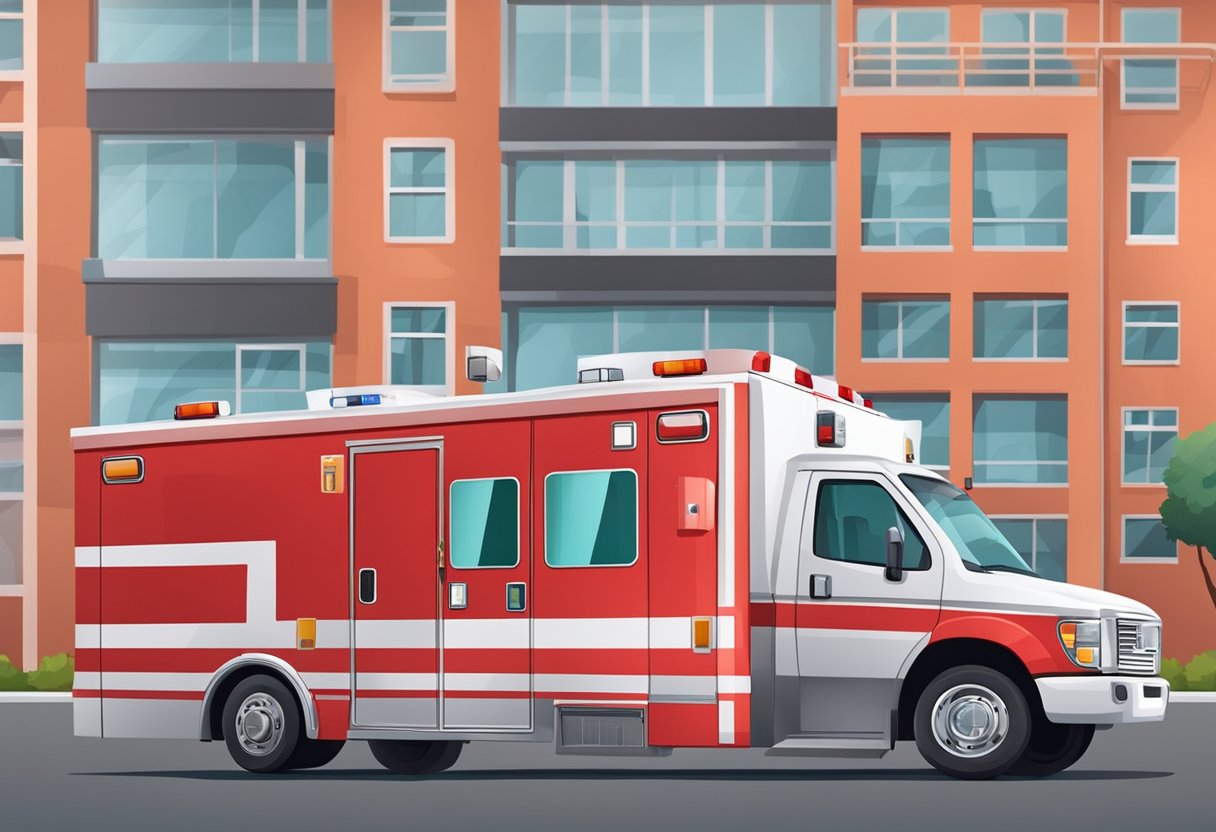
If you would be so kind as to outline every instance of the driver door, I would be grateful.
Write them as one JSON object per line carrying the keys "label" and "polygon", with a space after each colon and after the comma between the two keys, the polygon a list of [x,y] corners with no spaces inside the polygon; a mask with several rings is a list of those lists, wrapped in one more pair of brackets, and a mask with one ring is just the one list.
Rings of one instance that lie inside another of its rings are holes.
{"label": "driver door", "polygon": [[[908,499],[880,472],[816,471],[810,477],[800,540],[796,612],[796,641],[799,678],[802,733],[868,735],[877,738],[889,736],[899,673],[910,654],[928,638],[940,615],[943,576],[942,551]],[[890,527],[899,528],[904,540],[903,575],[899,581],[889,581],[886,574],[886,537]]]}

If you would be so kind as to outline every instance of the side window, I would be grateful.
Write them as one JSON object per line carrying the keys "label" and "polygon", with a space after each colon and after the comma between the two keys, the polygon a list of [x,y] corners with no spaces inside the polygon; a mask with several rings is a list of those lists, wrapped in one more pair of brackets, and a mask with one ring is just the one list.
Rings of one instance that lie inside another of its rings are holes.
{"label": "side window", "polygon": [[478,568],[513,567],[519,564],[519,482],[512,478],[455,480],[450,487],[450,563],[455,568]]}
{"label": "side window", "polygon": [[638,558],[638,478],[633,470],[558,472],[550,474],[545,479],[545,562],[552,567],[625,566],[633,564]]}
{"label": "side window", "polygon": [[926,544],[886,489],[876,482],[848,480],[823,481],[816,498],[813,550],[816,557],[866,565],[886,566],[886,532],[891,527],[898,527],[904,535],[904,568],[911,570],[929,569],[930,561]]}

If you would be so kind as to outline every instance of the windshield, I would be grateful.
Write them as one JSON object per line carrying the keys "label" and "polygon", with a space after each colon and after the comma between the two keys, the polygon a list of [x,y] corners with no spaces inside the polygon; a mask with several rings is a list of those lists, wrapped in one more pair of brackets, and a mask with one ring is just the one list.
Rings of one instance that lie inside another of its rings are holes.
{"label": "windshield", "polygon": [[1036,574],[991,521],[964,491],[947,482],[922,476],[902,475],[899,477],[952,542],[968,568],[974,571],[1004,571],[1036,576]]}

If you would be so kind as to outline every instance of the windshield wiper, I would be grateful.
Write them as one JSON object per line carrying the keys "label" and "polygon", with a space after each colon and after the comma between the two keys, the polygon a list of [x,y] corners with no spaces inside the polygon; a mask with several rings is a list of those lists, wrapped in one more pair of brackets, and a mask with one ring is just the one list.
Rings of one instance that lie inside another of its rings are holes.
{"label": "windshield wiper", "polygon": [[992,570],[968,560],[963,560],[964,565],[967,570],[980,573],[990,574]]}
{"label": "windshield wiper", "polygon": [[1023,575],[1033,577],[1040,577],[1037,573],[1012,566],[1007,565],[997,564],[983,567],[985,572],[1005,572]]}

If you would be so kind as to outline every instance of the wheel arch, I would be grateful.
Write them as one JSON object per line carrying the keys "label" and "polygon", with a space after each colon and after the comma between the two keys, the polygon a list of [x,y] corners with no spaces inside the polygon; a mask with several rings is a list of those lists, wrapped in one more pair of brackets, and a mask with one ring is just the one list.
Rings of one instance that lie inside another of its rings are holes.
{"label": "wheel arch", "polygon": [[223,740],[222,719],[223,708],[229,694],[240,681],[254,675],[263,674],[276,678],[292,691],[303,718],[305,736],[309,739],[316,739],[318,735],[318,716],[315,703],[301,675],[285,660],[268,654],[250,653],[231,659],[214,672],[204,692],[199,733],[199,739],[204,741]]}

